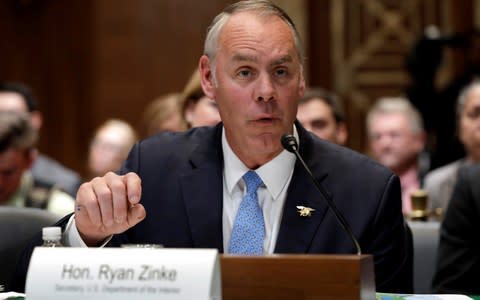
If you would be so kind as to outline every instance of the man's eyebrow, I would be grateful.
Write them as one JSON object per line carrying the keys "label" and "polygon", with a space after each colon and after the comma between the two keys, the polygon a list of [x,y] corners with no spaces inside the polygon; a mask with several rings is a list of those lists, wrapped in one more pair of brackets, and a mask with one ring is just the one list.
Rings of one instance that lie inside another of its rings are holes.
{"label": "man's eyebrow", "polygon": [[258,58],[254,56],[250,55],[241,54],[237,53],[238,54],[234,54],[233,59],[235,61],[241,62],[245,61],[249,61],[254,62],[258,61]]}
{"label": "man's eyebrow", "polygon": [[[255,56],[251,55],[239,54],[238,53],[233,56],[233,60],[239,62],[243,62],[247,61],[252,62],[257,62],[258,58]],[[281,57],[271,62],[269,65],[272,66],[280,65],[288,62],[292,62],[293,60],[292,56],[287,54],[287,55]]]}
{"label": "man's eyebrow", "polygon": [[282,57],[278,59],[277,59],[270,63],[271,66],[280,65],[288,62],[292,62],[293,61],[293,57],[292,59],[291,55],[286,55]]}

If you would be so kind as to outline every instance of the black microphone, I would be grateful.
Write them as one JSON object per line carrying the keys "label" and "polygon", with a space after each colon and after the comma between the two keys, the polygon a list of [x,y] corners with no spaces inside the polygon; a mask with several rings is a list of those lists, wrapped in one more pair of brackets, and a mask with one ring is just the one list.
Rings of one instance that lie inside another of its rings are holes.
{"label": "black microphone", "polygon": [[351,228],[343,216],[334,203],[332,198],[326,191],[322,185],[316,180],[311,171],[304,161],[300,155],[298,151],[298,145],[296,139],[293,135],[289,134],[284,134],[281,139],[282,146],[288,151],[295,154],[297,158],[300,162],[309,175],[309,176],[318,190],[322,195],[326,201],[329,207],[333,212],[336,218],[339,222],[345,231],[351,239],[355,246],[357,251],[357,255],[361,255],[361,248],[358,242],[353,233]]}

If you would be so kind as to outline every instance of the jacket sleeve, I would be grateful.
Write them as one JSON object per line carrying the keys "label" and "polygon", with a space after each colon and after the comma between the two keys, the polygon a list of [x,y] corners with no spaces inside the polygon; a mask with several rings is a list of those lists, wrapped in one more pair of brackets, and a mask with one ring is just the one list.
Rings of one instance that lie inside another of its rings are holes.
{"label": "jacket sleeve", "polygon": [[477,279],[480,278],[480,239],[478,233],[480,226],[480,190],[477,182],[480,175],[480,169],[478,165],[473,167],[465,167],[460,170],[458,180],[441,226],[439,247],[437,259],[437,267],[433,282],[433,291],[440,293],[480,294],[480,286]]}
{"label": "jacket sleeve", "polygon": [[399,178],[395,175],[391,175],[387,183],[378,208],[373,227],[374,237],[372,244],[367,247],[367,253],[373,253],[375,266],[376,288],[377,292],[400,293],[413,293],[413,249],[412,234],[410,229],[404,219],[401,207],[401,195]]}

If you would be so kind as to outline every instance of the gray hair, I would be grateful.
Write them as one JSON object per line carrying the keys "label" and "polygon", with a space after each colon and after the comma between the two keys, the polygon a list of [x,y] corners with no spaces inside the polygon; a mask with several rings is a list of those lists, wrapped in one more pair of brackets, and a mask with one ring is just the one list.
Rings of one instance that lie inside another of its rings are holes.
{"label": "gray hair", "polygon": [[407,116],[409,120],[409,122],[412,132],[416,134],[424,131],[423,121],[421,116],[418,110],[412,105],[408,99],[401,97],[386,97],[378,100],[375,104],[370,110],[367,116],[366,123],[367,121],[367,130],[369,135],[372,122],[375,115],[381,114],[396,113],[401,113]]}
{"label": "gray hair", "polygon": [[[230,16],[238,12],[251,11],[257,12],[259,16],[277,16],[280,18],[289,26],[293,33],[295,45],[300,63],[303,65],[304,55],[300,36],[293,22],[284,10],[267,0],[247,0],[243,1],[240,1],[230,5],[214,18],[207,30],[207,34],[204,45],[204,54],[209,57],[211,64],[211,69],[215,71],[215,61],[218,48],[219,37],[221,32],[228,20]],[[213,71],[213,79],[215,75]]]}
{"label": "gray hair", "polygon": [[33,128],[27,113],[12,111],[0,111],[0,154],[10,149],[17,149],[29,151],[35,149],[38,138],[38,134],[37,130]]}
{"label": "gray hair", "polygon": [[462,88],[457,99],[456,108],[456,115],[457,127],[459,127],[461,117],[463,110],[464,110],[467,99],[471,91],[475,88],[480,87],[480,78],[476,78],[466,86]]}

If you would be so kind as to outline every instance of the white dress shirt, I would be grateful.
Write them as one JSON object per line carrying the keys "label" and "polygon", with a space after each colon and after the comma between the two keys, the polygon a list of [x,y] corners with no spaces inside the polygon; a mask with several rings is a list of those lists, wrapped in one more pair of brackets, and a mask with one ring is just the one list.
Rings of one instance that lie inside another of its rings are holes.
{"label": "white dress shirt", "polygon": [[[291,180],[296,159],[295,155],[285,150],[283,150],[280,154],[267,163],[255,170],[264,183],[258,188],[257,193],[259,204],[262,209],[265,222],[265,227],[264,254],[273,254],[275,247],[281,221],[281,218],[289,184]],[[246,191],[245,184],[242,178],[245,173],[249,170],[233,151],[227,141],[224,130],[222,130],[222,147],[224,160],[223,181],[223,242],[224,252],[228,253],[229,244],[234,220],[241,202]],[[81,247],[86,247],[77,230],[75,223],[74,215],[72,215],[65,230],[63,242],[66,246]],[[294,135],[298,142],[298,133],[294,126]],[[106,244],[111,238],[111,237],[106,240],[102,246]]]}
{"label": "white dress shirt", "polygon": [[[281,218],[289,184],[292,177],[295,161],[295,155],[285,150],[284,150],[272,160],[255,170],[264,183],[258,188],[257,193],[259,204],[263,212],[265,227],[264,254],[270,254],[274,252],[275,247],[281,221]],[[228,253],[230,239],[233,226],[237,212],[243,197],[246,193],[245,183],[242,177],[249,170],[245,165],[235,154],[230,147],[223,131],[222,136],[222,146],[224,159],[223,182],[223,242],[224,252]],[[296,129],[294,134],[297,136]]]}

